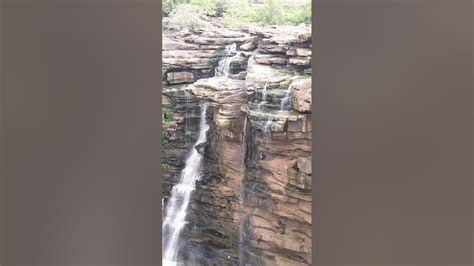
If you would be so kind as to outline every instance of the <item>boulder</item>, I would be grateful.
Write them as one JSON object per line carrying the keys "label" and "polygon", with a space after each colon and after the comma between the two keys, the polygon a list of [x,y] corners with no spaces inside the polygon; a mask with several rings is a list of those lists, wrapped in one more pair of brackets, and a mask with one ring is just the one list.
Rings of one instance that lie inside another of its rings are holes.
{"label": "boulder", "polygon": [[167,75],[167,80],[170,84],[189,83],[193,82],[194,80],[194,74],[190,72],[182,71],[184,72],[168,72]]}
{"label": "boulder", "polygon": [[262,88],[266,83],[272,80],[289,78],[291,74],[284,70],[275,68],[270,65],[261,64],[257,63],[253,55],[248,61],[247,70],[247,74],[245,82],[245,86],[248,88],[253,86]]}
{"label": "boulder", "polygon": [[311,65],[311,57],[290,57],[289,60],[289,64],[294,65],[306,67],[310,67]]}
{"label": "boulder", "polygon": [[298,84],[294,85],[293,86],[293,90],[292,105],[294,109],[300,112],[305,113],[311,112],[312,100],[312,82],[311,78],[304,78],[306,79],[292,81]]}
{"label": "boulder", "polygon": [[286,65],[288,61],[286,57],[282,56],[271,55],[265,54],[256,54],[254,57],[256,62],[261,64],[265,64],[269,65],[273,64],[280,65]]}
{"label": "boulder", "polygon": [[299,170],[303,173],[308,174],[306,175],[311,175],[312,169],[311,157],[299,157],[298,159],[297,157],[296,165]]}
{"label": "boulder", "polygon": [[309,57],[312,55],[312,50],[309,48],[301,48],[291,47],[286,53],[286,55],[290,56],[294,56]]}
{"label": "boulder", "polygon": [[251,51],[257,48],[257,44],[253,41],[249,42],[247,42],[243,44],[239,47],[240,50],[247,51]]}

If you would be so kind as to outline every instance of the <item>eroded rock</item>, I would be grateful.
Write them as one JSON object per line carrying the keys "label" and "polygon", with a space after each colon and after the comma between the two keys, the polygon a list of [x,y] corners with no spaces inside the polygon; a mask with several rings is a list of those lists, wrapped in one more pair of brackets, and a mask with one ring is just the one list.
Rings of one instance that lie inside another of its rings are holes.
{"label": "eroded rock", "polygon": [[251,51],[257,48],[257,44],[253,41],[249,42],[247,42],[243,44],[239,47],[241,49],[239,50],[247,51]]}
{"label": "eroded rock", "polygon": [[311,65],[311,58],[309,57],[290,57],[288,63],[289,61],[289,64],[306,67],[310,67]]}
{"label": "eroded rock", "polygon": [[293,98],[293,108],[298,111],[304,113],[311,112],[312,100],[312,82],[311,78],[306,78],[296,86],[294,86],[293,93],[294,97]]}
{"label": "eroded rock", "polygon": [[273,64],[282,65],[286,65],[288,62],[287,58],[283,56],[270,55],[264,54],[258,54],[254,56],[256,62],[260,64],[265,64],[269,65]]}
{"label": "eroded rock", "polygon": [[168,72],[167,75],[167,80],[170,84],[189,83],[193,82],[194,80],[194,74],[190,72]]}

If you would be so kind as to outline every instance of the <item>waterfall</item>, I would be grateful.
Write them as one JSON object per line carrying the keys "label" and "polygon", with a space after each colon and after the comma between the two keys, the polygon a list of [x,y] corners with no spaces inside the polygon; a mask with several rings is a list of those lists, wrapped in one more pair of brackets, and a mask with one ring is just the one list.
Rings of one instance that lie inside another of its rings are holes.
{"label": "waterfall", "polygon": [[286,92],[284,97],[281,102],[280,111],[288,111],[291,105],[292,89],[293,84],[291,84],[288,88]]}
{"label": "waterfall", "polygon": [[264,125],[264,131],[263,129],[264,135],[265,135],[269,134],[271,130],[271,126],[273,121],[273,117],[270,113],[268,117],[268,118],[265,124]]}
{"label": "waterfall", "polygon": [[267,98],[268,92],[267,88],[268,84],[268,81],[267,81],[264,86],[262,90],[262,99],[260,103],[258,103],[257,108],[258,111],[260,111],[262,106],[267,103]]}
{"label": "waterfall", "polygon": [[238,56],[236,53],[236,45],[237,44],[233,43],[231,44],[226,46],[224,50],[225,56],[225,58],[219,61],[218,65],[215,70],[215,76],[228,76],[230,73],[230,65],[233,60],[236,56]]}
{"label": "waterfall", "polygon": [[281,102],[280,111],[288,111],[291,107],[291,101],[293,92],[293,88],[301,84],[301,80],[294,80],[289,86],[286,92],[285,91],[285,95]]}
{"label": "waterfall", "polygon": [[229,56],[235,53],[236,51],[236,43],[232,43],[232,44],[226,46],[225,49],[226,56]]}
{"label": "waterfall", "polygon": [[268,93],[267,86],[268,86],[268,82],[266,82],[263,88],[262,93],[262,102],[266,102]]}
{"label": "waterfall", "polygon": [[167,205],[165,217],[163,224],[163,265],[168,266],[173,266],[177,265],[178,243],[180,234],[186,223],[185,219],[192,191],[195,189],[195,182],[201,178],[202,157],[204,157],[196,151],[196,146],[207,141],[206,133],[209,128],[209,126],[206,121],[206,115],[207,105],[201,105],[201,110],[199,130],[199,135],[197,140],[191,149],[185,163],[185,168],[182,170],[179,183],[172,187],[171,196]]}

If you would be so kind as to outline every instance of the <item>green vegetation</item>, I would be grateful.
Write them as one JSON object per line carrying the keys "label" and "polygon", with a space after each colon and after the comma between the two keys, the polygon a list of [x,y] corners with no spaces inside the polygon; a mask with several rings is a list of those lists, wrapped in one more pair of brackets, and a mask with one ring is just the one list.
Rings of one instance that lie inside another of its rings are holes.
{"label": "green vegetation", "polygon": [[219,17],[223,16],[223,14],[228,6],[229,1],[221,0],[190,0],[190,4],[200,7],[203,10],[206,15],[210,16]]}
{"label": "green vegetation", "polygon": [[203,10],[198,6],[191,4],[179,4],[170,14],[170,27],[177,29],[189,29],[193,30],[193,29],[201,27],[206,26],[207,22],[202,18],[205,14]]}
{"label": "green vegetation", "polygon": [[169,122],[173,121],[173,114],[169,113],[163,108],[162,111],[162,122]]}
{"label": "green vegetation", "polygon": [[161,120],[163,128],[164,129],[168,128],[170,126],[174,123],[174,119],[173,115],[170,111],[172,110],[168,110],[170,109],[165,107],[165,106],[162,106],[162,116]]}
{"label": "green vegetation", "polygon": [[166,163],[162,163],[161,166],[162,170],[167,170],[171,169],[171,166],[170,165]]}
{"label": "green vegetation", "polygon": [[165,135],[163,133],[162,140],[162,144],[164,145],[169,144],[169,141]]}
{"label": "green vegetation", "polygon": [[[244,22],[251,23],[256,23],[260,25],[297,25],[302,23],[307,25],[311,24],[311,0],[300,0],[294,1],[291,5],[280,0],[266,0],[265,4],[252,6],[240,5],[238,9],[233,13],[231,17],[235,17]],[[243,10],[243,13],[238,11]]]}
{"label": "green vegetation", "polygon": [[189,129],[186,129],[185,135],[188,137],[192,137],[194,134],[192,133],[194,132]]}
{"label": "green vegetation", "polygon": [[164,16],[169,16],[170,14],[178,5],[183,4],[189,4],[190,1],[188,0],[162,0],[162,12]]}
{"label": "green vegetation", "polygon": [[169,112],[170,110],[164,106],[162,106],[162,115],[161,119],[162,125],[162,144],[164,145],[169,143],[169,141],[166,135],[166,129],[170,127],[173,123],[173,117],[172,113]]}
{"label": "green vegetation", "polygon": [[229,3],[233,1],[227,0],[162,0],[163,4],[162,8],[163,10],[163,14],[166,16],[170,15],[179,5],[188,4],[198,7],[205,14],[209,16],[222,16]]}
{"label": "green vegetation", "polygon": [[191,29],[203,26],[208,22],[205,19],[204,15],[215,17],[223,17],[225,22],[230,26],[240,26],[249,24],[268,25],[296,25],[303,24],[310,25],[312,13],[311,10],[311,0],[265,0],[263,4],[258,4],[251,0],[163,0],[163,14],[170,17],[170,22],[172,27],[181,29],[186,27]]}

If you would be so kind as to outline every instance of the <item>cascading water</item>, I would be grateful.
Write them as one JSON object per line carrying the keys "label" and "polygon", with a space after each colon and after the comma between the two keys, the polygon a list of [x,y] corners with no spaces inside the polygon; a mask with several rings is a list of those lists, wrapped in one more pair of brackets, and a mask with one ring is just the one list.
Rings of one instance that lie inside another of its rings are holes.
{"label": "cascading water", "polygon": [[230,73],[230,65],[233,60],[236,56],[238,56],[236,53],[237,51],[235,42],[231,44],[226,46],[224,50],[225,56],[225,58],[219,61],[218,65],[215,70],[215,76],[228,76]]}
{"label": "cascading water", "polygon": [[286,92],[284,97],[281,102],[280,111],[287,111],[290,109],[291,105],[291,100],[293,92],[294,87],[299,86],[301,82],[301,80],[294,80],[289,86]]}
{"label": "cascading water", "polygon": [[267,103],[267,98],[268,92],[267,88],[268,86],[268,82],[266,82],[262,90],[262,99],[260,103],[258,103],[257,108],[258,111],[260,111],[262,106]]}
{"label": "cascading water", "polygon": [[226,55],[229,56],[235,53],[236,51],[236,43],[232,43],[232,44],[226,46],[225,49]]}
{"label": "cascading water", "polygon": [[[286,113],[290,110],[291,106],[291,100],[293,95],[293,89],[301,84],[301,80],[294,80],[289,86],[286,91],[285,94],[280,103],[280,109],[277,113]],[[263,131],[264,135],[268,135],[270,133],[272,124],[274,118],[271,113],[270,115],[269,113],[267,120],[264,124],[263,127]],[[260,105],[265,103],[267,102],[262,100],[262,102],[258,104],[257,109],[260,110]],[[265,101],[266,99],[266,93],[265,91]],[[262,99],[263,97],[263,91],[262,93]],[[266,91],[266,87],[264,90]]]}
{"label": "cascading water", "polygon": [[206,121],[206,115],[207,105],[203,104],[201,107],[200,123],[199,128],[199,135],[188,156],[185,163],[185,167],[181,173],[180,181],[172,188],[171,197],[166,207],[166,212],[163,224],[163,266],[173,266],[177,265],[178,243],[181,231],[186,223],[185,219],[192,191],[195,189],[195,182],[201,178],[202,156],[196,149],[196,146],[207,141],[206,134],[209,128],[209,126]]}
{"label": "cascading water", "polygon": [[273,120],[273,116],[270,114],[268,117],[268,118],[265,124],[264,125],[264,129],[263,131],[266,136],[269,132],[270,134],[271,127]]}
{"label": "cascading water", "polygon": [[292,92],[292,88],[293,84],[291,84],[288,88],[286,92],[284,97],[281,102],[280,111],[288,111],[290,107],[291,103]]}

